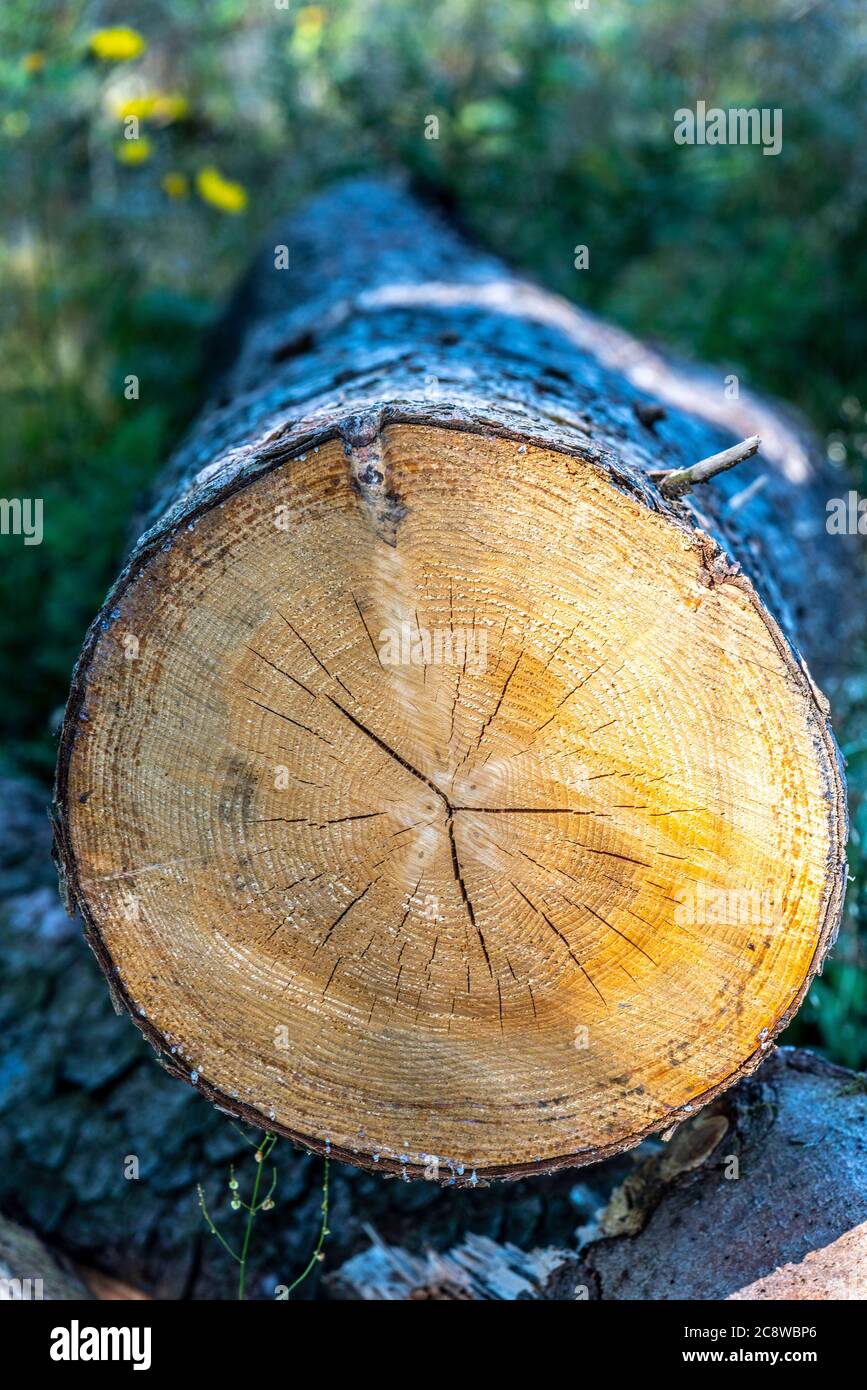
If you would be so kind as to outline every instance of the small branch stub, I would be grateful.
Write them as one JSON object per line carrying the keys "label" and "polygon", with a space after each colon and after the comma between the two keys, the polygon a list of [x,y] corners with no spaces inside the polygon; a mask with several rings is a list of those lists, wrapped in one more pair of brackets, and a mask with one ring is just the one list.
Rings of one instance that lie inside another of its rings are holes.
{"label": "small branch stub", "polygon": [[761,441],[759,435],[754,435],[724,451],[708,457],[685,469],[651,473],[651,478],[658,483],[660,492],[668,500],[680,498],[697,485],[709,481],[714,477],[752,456],[758,451]]}

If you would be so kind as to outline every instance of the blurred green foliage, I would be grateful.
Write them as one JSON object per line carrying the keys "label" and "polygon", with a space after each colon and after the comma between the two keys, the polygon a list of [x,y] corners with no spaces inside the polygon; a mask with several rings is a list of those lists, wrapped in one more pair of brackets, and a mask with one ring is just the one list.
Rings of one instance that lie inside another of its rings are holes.
{"label": "blurred green foliage", "polygon": [[[867,141],[867,15],[861,0],[592,0],[358,0],[313,6],[273,0],[6,0],[0,12],[0,169],[4,197],[0,235],[2,442],[0,494],[44,498],[45,539],[37,548],[0,536],[0,642],[7,665],[0,705],[6,764],[47,776],[54,761],[53,731],[84,631],[117,568],[136,510],[199,400],[198,366],[205,329],[268,222],[340,174],[399,165],[494,250],[631,329],[737,372],[743,381],[796,402],[814,419],[846,486],[863,486],[867,439],[867,390],[861,378],[867,347]],[[861,796],[867,752],[867,682],[861,677],[842,693],[854,804],[853,856],[859,881],[836,960],[815,987],[796,1028],[843,1061],[864,1065],[867,992],[855,925],[865,909],[861,851],[867,825]],[[679,147],[673,143],[673,112],[702,98],[710,105],[782,108],[782,154],[766,158],[757,146]],[[575,271],[573,247],[590,246],[590,270]],[[123,395],[127,375],[140,378],[139,400]],[[439,139],[425,138],[427,117],[439,118]]]}

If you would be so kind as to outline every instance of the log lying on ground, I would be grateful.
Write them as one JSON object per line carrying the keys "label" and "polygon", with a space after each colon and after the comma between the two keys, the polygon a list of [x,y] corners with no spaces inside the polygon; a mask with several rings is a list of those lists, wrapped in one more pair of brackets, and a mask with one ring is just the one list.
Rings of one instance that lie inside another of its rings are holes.
{"label": "log lying on ground", "polygon": [[[127,1018],[114,1015],[102,975],[81,937],[79,921],[65,916],[52,877],[45,790],[19,780],[0,778],[0,1019],[3,1025],[3,1065],[0,1069],[0,1210],[70,1257],[95,1289],[93,1269],[165,1299],[234,1299],[237,1292],[237,1268],[204,1225],[197,1199],[197,1184],[204,1184],[208,1206],[228,1239],[242,1239],[244,1213],[229,1211],[227,1185],[230,1163],[246,1191],[252,1179],[253,1156],[246,1133],[188,1086],[180,1085],[154,1063],[152,1050]],[[632,1165],[630,1156],[623,1155],[582,1171],[580,1184],[568,1169],[547,1179],[466,1189],[398,1181],[342,1163],[329,1165],[329,1228],[325,1260],[292,1296],[310,1299],[323,1294],[323,1276],[366,1246],[365,1225],[373,1226],[385,1242],[415,1251],[448,1249],[473,1232],[530,1249],[571,1243],[576,1226],[588,1223]],[[274,1300],[276,1285],[289,1285],[307,1264],[321,1224],[323,1160],[278,1145],[274,1158],[278,1173],[275,1211],[257,1221],[247,1296]],[[128,1180],[130,1156],[139,1160],[138,1179]]]}
{"label": "log lying on ground", "polygon": [[[843,780],[825,705],[793,646],[797,616],[809,654],[821,661],[831,600],[822,475],[786,423],[692,372],[680,372],[556,298],[518,282],[387,185],[354,183],[327,194],[276,236],[293,268],[269,247],[223,329],[220,358],[229,361],[211,405],[172,465],[157,510],[88,636],[75,674],[61,741],[55,811],[60,870],[115,995],[176,1072],[229,1112],[359,1165],[468,1184],[598,1160],[678,1121],[754,1067],[797,1007],[837,931],[845,877]],[[687,468],[759,432],[769,484],[744,507],[729,505],[752,476],[746,463],[704,486],[699,500],[667,498],[651,474]]]}

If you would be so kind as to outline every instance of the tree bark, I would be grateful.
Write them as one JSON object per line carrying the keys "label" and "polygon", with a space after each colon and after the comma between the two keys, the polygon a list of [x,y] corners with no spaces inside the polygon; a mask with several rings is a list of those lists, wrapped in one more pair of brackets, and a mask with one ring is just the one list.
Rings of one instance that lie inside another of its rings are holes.
{"label": "tree bark", "polygon": [[867,1293],[867,1168],[864,1162],[864,1126],[867,1115],[865,1079],[801,1049],[781,1048],[753,1079],[683,1127],[663,1151],[647,1159],[615,1193],[600,1223],[602,1237],[584,1249],[576,1281],[586,1283],[592,1297],[607,1300],[654,1299],[863,1299]]}
{"label": "tree bark", "polygon": [[[217,337],[215,396],[170,467],[153,515],[88,636],[73,679],[58,761],[54,819],[61,875],[114,994],[173,1070],[228,1113],[359,1166],[462,1185],[598,1161],[680,1121],[754,1068],[798,1006],[838,929],[845,878],[843,778],[827,710],[798,650],[831,675],[836,651],[828,630],[841,561],[824,529],[828,481],[800,431],[750,396],[728,399],[722,378],[673,365],[564,302],[514,278],[387,184],[351,183],[319,198],[266,247]],[[756,433],[762,455],[682,498],[665,496],[664,473],[686,469]]]}

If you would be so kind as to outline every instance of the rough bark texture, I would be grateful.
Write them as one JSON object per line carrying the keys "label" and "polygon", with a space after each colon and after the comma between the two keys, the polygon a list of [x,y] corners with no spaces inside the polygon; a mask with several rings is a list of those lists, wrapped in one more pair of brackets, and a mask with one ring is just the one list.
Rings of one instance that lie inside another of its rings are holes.
{"label": "rough bark texture", "polygon": [[[763,620],[793,688],[807,702],[828,811],[829,843],[816,951],[797,995],[721,1084],[728,1084],[758,1064],[773,1034],[785,1025],[834,938],[843,902],[845,821],[841,772],[823,698],[811,683],[794,643],[826,674],[831,671],[839,637],[828,643],[828,622],[838,558],[824,528],[827,479],[799,430],[749,396],[727,400],[722,379],[674,366],[568,305],[509,276],[498,262],[479,254],[386,184],[350,184],[320,198],[273,239],[289,248],[291,273],[276,271],[271,246],[253,271],[217,340],[222,373],[214,398],[168,472],[148,531],[141,537],[88,639],[76,672],[62,740],[56,796],[57,844],[70,902],[81,907],[86,929],[116,997],[152,1042],[168,1051],[167,1040],[128,996],[86,901],[72,846],[69,777],[77,739],[88,722],[88,677],[94,655],[138,579],[162,552],[253,481],[337,438],[354,464],[360,493],[381,538],[391,545],[402,515],[399,500],[379,488],[382,476],[355,467],[374,457],[380,435],[393,424],[417,425],[532,446],[581,459],[617,490],[682,530],[684,541],[702,548],[704,584],[738,587]],[[684,468],[753,432],[763,436],[762,458],[725,475],[684,504],[665,501],[649,475],[663,469]],[[226,1109],[259,1125],[269,1122],[262,1111],[212,1084],[179,1055],[168,1066]],[[531,1171],[530,1162],[511,1162],[489,1170],[514,1177]],[[657,1126],[649,1123],[628,1138],[583,1155],[608,1153]],[[742,492],[762,467],[768,481],[744,502]],[[324,1138],[275,1126],[325,1152]],[[361,1163],[375,1161],[345,1146],[334,1154]],[[548,1167],[576,1161],[575,1153],[554,1157]],[[389,1155],[380,1167],[401,1171],[396,1156]],[[718,1085],[696,1098],[712,1099]]]}
{"label": "rough bark texture", "polygon": [[665,1152],[648,1160],[618,1192],[602,1221],[603,1230],[621,1233],[590,1246],[579,1272],[597,1298],[609,1299],[655,1299],[784,1298],[862,1299],[867,1291],[867,1091],[864,1080],[805,1051],[782,1049],[750,1080],[679,1133]]}

